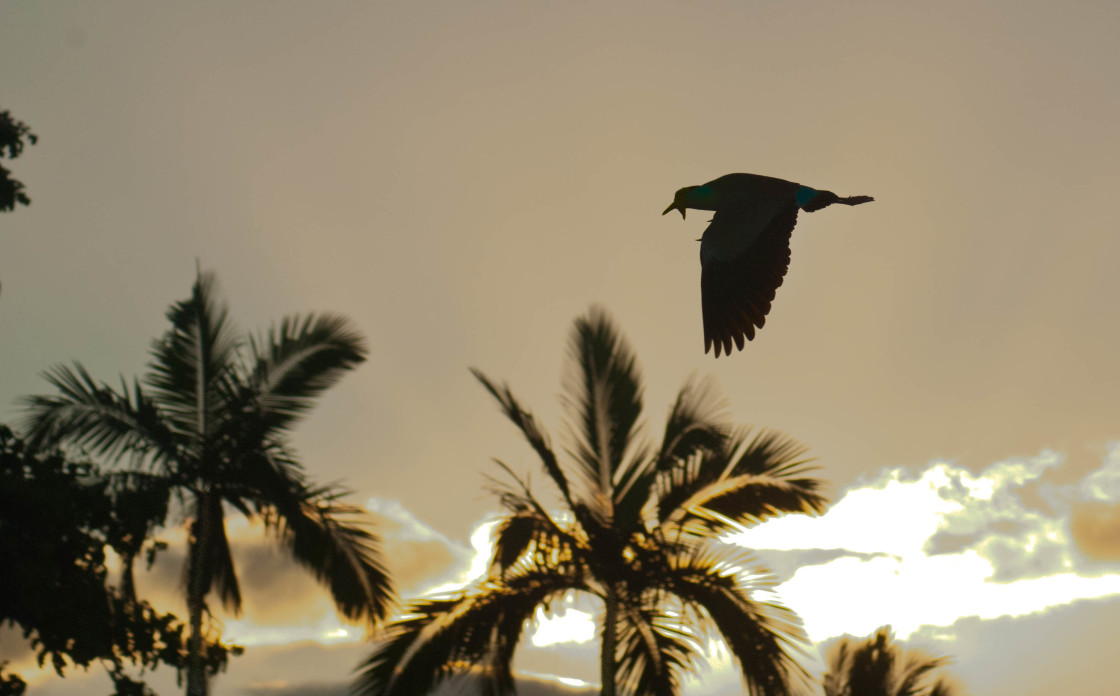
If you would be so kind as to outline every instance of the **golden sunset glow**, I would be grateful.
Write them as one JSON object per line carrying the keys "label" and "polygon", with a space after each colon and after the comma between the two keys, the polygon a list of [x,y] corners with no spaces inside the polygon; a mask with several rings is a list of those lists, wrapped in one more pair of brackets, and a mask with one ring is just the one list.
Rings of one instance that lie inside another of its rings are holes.
{"label": "golden sunset glow", "polygon": [[[172,304],[188,296],[198,268],[215,273],[237,329],[254,336],[285,315],[324,312],[347,316],[368,344],[368,359],[333,385],[291,431],[290,443],[311,482],[347,488],[344,501],[365,510],[400,603],[466,594],[490,573],[501,509],[498,459],[553,511],[562,497],[537,455],[468,368],[509,386],[567,467],[574,457],[560,393],[573,318],[601,306],[633,347],[645,382],[640,437],[658,443],[677,390],[691,376],[712,378],[729,424],[774,429],[805,445],[829,503],[823,514],[780,516],[727,537],[773,573],[773,598],[802,618],[815,671],[831,641],[890,625],[899,639],[953,657],[948,669],[973,696],[1115,696],[1120,667],[1113,656],[1120,617],[1120,284],[1116,194],[1120,187],[1120,4],[1018,1],[925,3],[621,0],[617,2],[325,2],[137,3],[60,1],[0,3],[0,108],[27,122],[40,140],[3,166],[26,185],[32,204],[0,215],[0,422],[18,430],[26,415],[19,397],[50,392],[43,371],[78,361],[111,386],[144,374]],[[213,693],[232,696],[343,695],[380,634],[341,619],[321,581],[290,558],[275,532],[227,507],[225,517],[244,607],[236,617],[212,593],[207,604],[227,640],[247,647],[214,682]],[[727,356],[705,356],[699,240],[713,216],[701,210],[661,215],[678,191],[738,171],[875,201],[798,214],[788,268],[757,337]],[[563,595],[525,622],[513,667],[534,696],[598,694],[601,600]],[[43,670],[19,630],[0,626],[0,663],[30,682],[29,696],[74,696],[111,691],[104,668]],[[137,594],[184,619],[185,514],[177,507],[158,536],[169,544],[150,569],[137,562]],[[682,696],[738,696],[745,692],[734,663],[716,640]],[[151,683],[162,696],[184,692],[169,669],[155,670]]]}

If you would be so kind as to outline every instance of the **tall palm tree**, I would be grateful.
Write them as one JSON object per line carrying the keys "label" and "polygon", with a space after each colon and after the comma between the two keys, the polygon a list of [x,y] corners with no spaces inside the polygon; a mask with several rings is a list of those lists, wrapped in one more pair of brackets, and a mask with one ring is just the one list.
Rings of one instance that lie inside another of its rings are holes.
{"label": "tall palm tree", "polygon": [[603,312],[595,309],[574,323],[563,399],[571,414],[568,460],[562,463],[545,432],[506,388],[473,371],[531,445],[556,490],[558,509],[545,503],[501,461],[509,483],[495,482],[494,490],[507,514],[496,528],[494,553],[487,578],[460,595],[414,601],[362,665],[355,689],[369,696],[398,696],[427,693],[438,681],[466,670],[482,676],[481,692],[495,696],[514,692],[511,661],[523,631],[536,609],[575,591],[602,600],[600,667],[603,694],[675,695],[712,625],[727,643],[753,695],[784,695],[791,682],[805,676],[795,657],[805,639],[797,616],[780,604],[755,598],[753,591],[771,587],[768,575],[748,572],[756,565],[749,554],[717,540],[724,533],[784,512],[819,512],[825,505],[816,480],[805,477],[804,447],[777,433],[730,429],[719,418],[720,408],[709,385],[692,381],[684,386],[671,409],[661,443],[653,448],[639,438],[643,385],[634,355]]}
{"label": "tall palm tree", "polygon": [[824,696],[953,696],[959,691],[945,678],[932,679],[932,673],[947,664],[949,658],[928,656],[913,650],[905,651],[897,643],[893,643],[890,626],[882,626],[870,637],[860,642],[845,636],[830,649],[827,671],[823,678]]}
{"label": "tall palm tree", "polygon": [[54,367],[44,375],[59,393],[26,398],[29,438],[40,446],[69,443],[117,460],[128,456],[136,468],[143,465],[162,476],[179,498],[188,521],[188,552],[184,575],[191,634],[188,644],[187,695],[204,696],[209,690],[204,656],[212,640],[204,629],[207,596],[214,589],[227,609],[239,614],[242,600],[224,520],[231,509],[262,523],[288,553],[328,588],[340,612],[348,619],[376,623],[386,615],[393,600],[392,586],[378,554],[377,539],[367,529],[356,507],[341,502],[342,490],[310,484],[286,437],[317,396],[366,357],[364,341],[345,318],[328,314],[287,317],[268,331],[245,340],[234,331],[212,274],[199,272],[190,297],[171,306],[167,315],[172,328],[152,345],[149,373],[129,386],[122,378],[120,389],[95,381],[81,364]]}

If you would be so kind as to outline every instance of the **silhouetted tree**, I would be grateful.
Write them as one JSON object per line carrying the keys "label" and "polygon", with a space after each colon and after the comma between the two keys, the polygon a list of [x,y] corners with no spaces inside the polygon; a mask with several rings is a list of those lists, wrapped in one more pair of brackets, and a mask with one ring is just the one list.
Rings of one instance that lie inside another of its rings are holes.
{"label": "silhouetted tree", "polygon": [[16,674],[12,674],[4,675],[4,668],[8,662],[0,662],[0,696],[22,696],[26,690],[26,682]]}
{"label": "silhouetted tree", "polygon": [[847,637],[841,639],[829,650],[828,669],[823,678],[824,696],[955,696],[958,692],[946,678],[933,679],[932,673],[948,663],[948,658],[928,656],[913,650],[905,651],[897,643],[893,643],[890,626],[882,626],[873,636],[861,641]]}
{"label": "silhouetted tree", "polygon": [[[37,136],[31,132],[27,125],[15,119],[6,111],[0,111],[0,158],[15,159],[22,153],[25,143],[34,145],[37,141]],[[8,169],[0,165],[0,211],[13,211],[17,204],[29,205],[31,201],[24,191],[25,187],[23,183],[12,178]]]}
{"label": "silhouetted tree", "polygon": [[129,455],[138,469],[141,463],[160,476],[183,503],[189,517],[185,589],[191,629],[187,686],[189,696],[202,696],[209,691],[202,659],[211,640],[203,631],[206,598],[213,588],[228,609],[240,613],[242,598],[225,527],[226,505],[249,518],[260,519],[288,553],[328,588],[340,612],[350,620],[365,619],[372,625],[386,615],[393,600],[391,584],[377,552],[376,539],[366,528],[359,508],[340,502],[341,489],[311,485],[287,441],[287,434],[320,394],[366,357],[364,341],[344,318],[331,315],[288,317],[264,334],[244,340],[234,333],[225,305],[218,299],[213,276],[199,272],[190,298],[174,304],[167,314],[173,327],[152,345],[150,369],[144,380],[116,387],[96,382],[81,365],[55,367],[45,375],[59,394],[27,398],[31,438],[37,443],[70,442],[114,459]]}
{"label": "silhouetted tree", "polygon": [[[6,426],[0,425],[0,569],[0,621],[19,626],[37,652],[40,665],[48,659],[61,677],[68,662],[84,668],[97,661],[104,665],[117,687],[118,696],[145,693],[146,685],[125,675],[126,662],[140,667],[142,672],[165,663],[181,671],[186,667],[185,626],[172,614],[159,614],[148,603],[137,600],[131,580],[131,560],[146,544],[150,559],[159,547],[150,536],[151,522],[166,513],[167,489],[127,474],[102,474],[94,465],[69,462],[59,454],[30,454]],[[229,654],[238,648],[214,643],[205,657],[205,668],[212,673],[224,667]],[[125,560],[120,586],[109,585],[106,564],[107,546]],[[25,685],[18,675],[0,676],[0,694],[17,695],[23,692]]]}
{"label": "silhouetted tree", "polygon": [[805,477],[804,447],[778,433],[727,427],[709,385],[689,381],[676,397],[660,444],[653,448],[639,438],[643,385],[634,355],[603,312],[594,309],[574,323],[563,399],[571,414],[569,460],[562,464],[545,432],[506,388],[473,371],[528,441],[556,489],[561,509],[552,509],[532,493],[527,482],[498,462],[512,481],[493,487],[507,513],[496,529],[495,549],[488,577],[461,595],[413,602],[364,663],[354,688],[369,696],[401,696],[427,693],[436,683],[469,667],[482,672],[482,694],[513,694],[511,662],[522,632],[536,610],[574,591],[601,599],[601,692],[674,696],[712,624],[724,638],[752,695],[784,696],[792,682],[805,676],[794,655],[805,641],[798,617],[785,606],[751,597],[754,590],[769,588],[772,581],[743,549],[718,542],[719,535],[785,512],[819,512],[825,504],[816,480]]}

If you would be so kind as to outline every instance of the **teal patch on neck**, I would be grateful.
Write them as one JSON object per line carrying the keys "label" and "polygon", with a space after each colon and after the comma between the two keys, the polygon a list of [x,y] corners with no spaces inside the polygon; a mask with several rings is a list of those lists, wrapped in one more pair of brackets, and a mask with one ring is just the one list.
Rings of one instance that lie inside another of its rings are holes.
{"label": "teal patch on neck", "polygon": [[689,193],[689,197],[690,201],[698,205],[707,205],[713,203],[715,195],[713,190],[708,185],[700,185],[692,189]]}
{"label": "teal patch on neck", "polygon": [[803,207],[816,197],[818,191],[806,186],[800,186],[796,194],[796,202],[799,207]]}

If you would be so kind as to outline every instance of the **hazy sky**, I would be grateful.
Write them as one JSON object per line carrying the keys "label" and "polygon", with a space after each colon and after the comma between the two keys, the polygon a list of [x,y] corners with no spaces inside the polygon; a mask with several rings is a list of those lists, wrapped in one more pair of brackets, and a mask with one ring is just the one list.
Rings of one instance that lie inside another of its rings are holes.
{"label": "hazy sky", "polygon": [[[676,390],[691,373],[714,375],[736,421],[777,428],[809,445],[836,505],[824,519],[757,530],[749,542],[784,581],[778,590],[820,640],[846,632],[866,635],[882,622],[957,659],[953,670],[974,695],[1112,694],[1120,669],[1111,653],[1120,623],[1120,248],[1115,203],[1120,184],[1120,4],[1113,2],[477,2],[0,3],[0,107],[29,124],[41,140],[9,165],[34,202],[0,219],[0,422],[17,420],[16,397],[45,391],[41,370],[76,358],[104,380],[143,372],[150,340],[165,330],[164,310],[189,292],[196,261],[216,272],[239,325],[253,331],[292,312],[333,311],[349,315],[370,339],[371,359],[330,393],[296,433],[295,444],[314,479],[344,482],[379,515],[391,564],[407,594],[462,579],[475,555],[470,536],[498,507],[482,490],[494,456],[525,472],[536,463],[466,368],[472,365],[509,384],[558,437],[560,376],[570,322],[595,302],[607,308],[635,348],[645,372],[648,430],[657,432]],[[803,215],[794,234],[791,268],[764,329],[745,351],[716,361],[702,353],[698,244],[706,217],[660,216],[676,189],[734,171],[769,174],[846,194],[873,194],[875,204]],[[246,615],[225,625],[253,647],[219,681],[221,693],[274,695],[301,684],[337,685],[368,649],[337,623],[322,592],[244,529],[239,550],[247,591]],[[595,679],[594,643],[525,650],[527,672]],[[175,556],[147,582],[174,602]],[[81,679],[47,680],[31,694],[81,693]],[[882,606],[859,618],[846,613],[869,589]],[[738,693],[717,667],[704,692]],[[17,648],[4,633],[0,655]]]}

